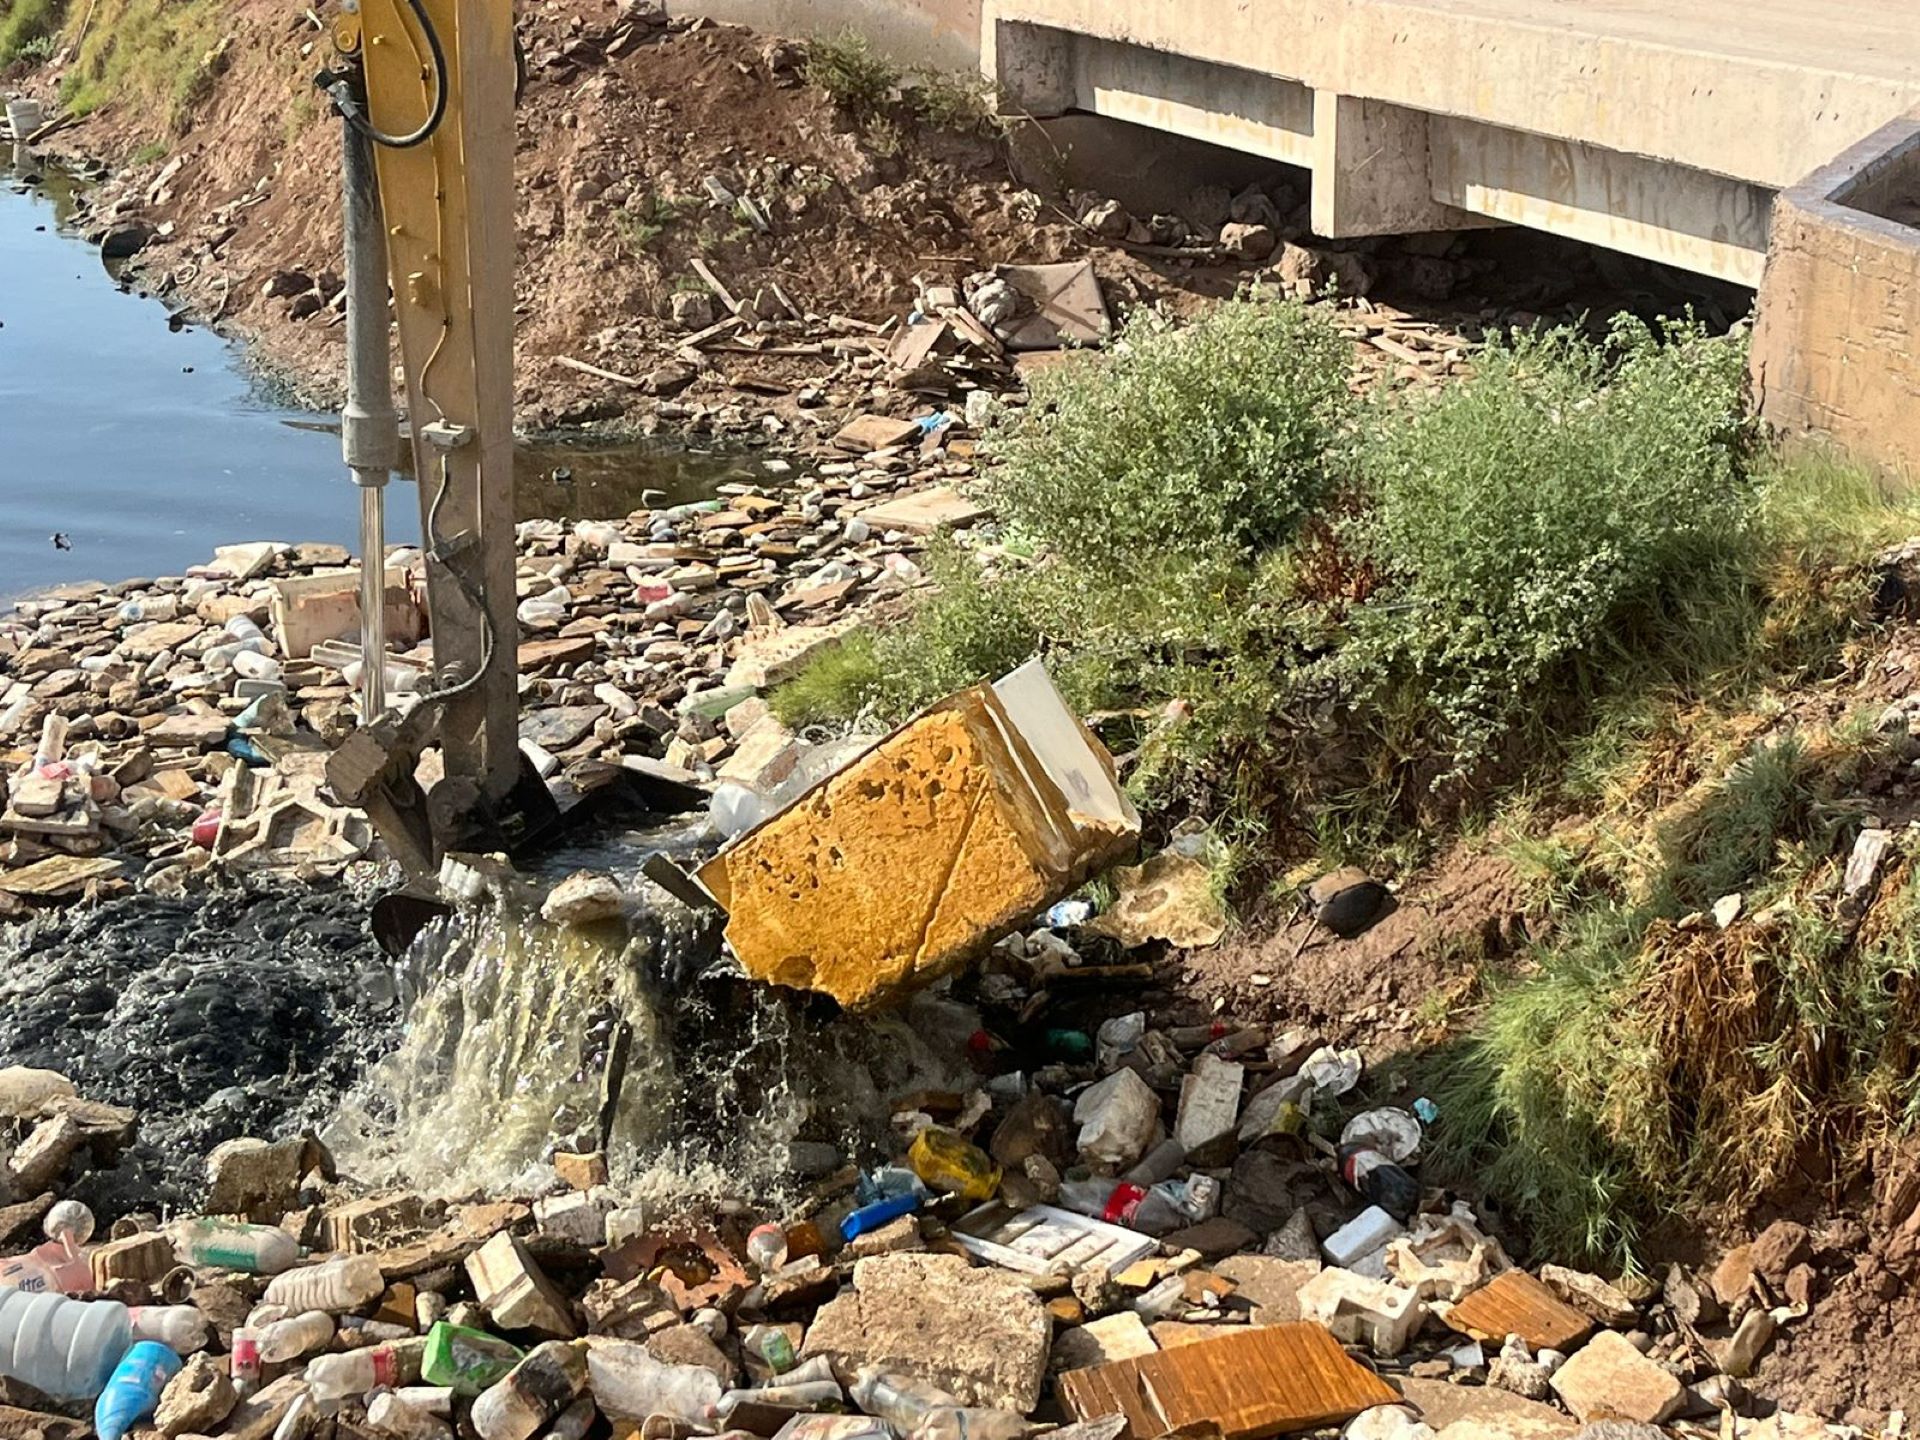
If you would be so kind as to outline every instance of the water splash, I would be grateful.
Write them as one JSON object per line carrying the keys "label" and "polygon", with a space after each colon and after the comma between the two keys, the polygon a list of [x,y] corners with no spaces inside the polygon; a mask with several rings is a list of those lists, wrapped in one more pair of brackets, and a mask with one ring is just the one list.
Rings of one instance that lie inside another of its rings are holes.
{"label": "water splash", "polygon": [[643,900],[629,921],[584,927],[551,925],[518,906],[489,903],[461,912],[424,930],[399,968],[410,1014],[398,1049],[372,1067],[338,1110],[324,1135],[346,1172],[370,1182],[394,1181],[434,1193],[525,1193],[542,1187],[543,1163],[555,1149],[595,1150],[606,1125],[612,1183],[638,1200],[743,1199],[777,1205],[795,1194],[794,1142],[824,1140],[852,1160],[888,1154],[888,1098],[912,1087],[955,1085],[956,1046],[934,1043],[908,1018],[859,1019],[824,1011],[814,1003],[712,975],[675,984],[695,924],[691,913],[646,881],[637,881]]}

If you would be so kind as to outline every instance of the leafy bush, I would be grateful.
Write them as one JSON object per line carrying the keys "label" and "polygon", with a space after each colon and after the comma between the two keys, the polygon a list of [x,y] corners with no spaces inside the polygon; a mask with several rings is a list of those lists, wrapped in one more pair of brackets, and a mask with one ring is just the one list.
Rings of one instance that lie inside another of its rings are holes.
{"label": "leafy bush", "polygon": [[1361,462],[1372,508],[1354,529],[1387,581],[1376,602],[1356,611],[1348,669],[1365,684],[1388,682],[1419,692],[1456,764],[1478,759],[1519,713],[1541,702],[1548,680],[1587,678],[1652,639],[1684,649],[1695,629],[1660,634],[1664,613],[1704,590],[1738,591],[1752,562],[1756,489],[1745,462],[1750,433],[1742,398],[1743,350],[1681,323],[1658,333],[1623,315],[1602,347],[1564,331],[1491,345],[1470,378],[1424,403],[1373,416]]}
{"label": "leafy bush", "polygon": [[1034,381],[1030,416],[1001,424],[988,439],[1003,464],[991,477],[997,511],[1013,530],[1073,565],[1099,573],[1167,556],[1240,560],[1282,542],[1334,483],[1341,434],[1351,412],[1347,380],[1351,359],[1347,344],[1324,317],[1297,304],[1254,299],[1224,303],[1183,329],[1149,313],[1131,323],[1109,354],[1045,372]]}
{"label": "leafy bush", "polygon": [[64,0],[6,0],[0,6],[0,68],[21,61],[37,63],[50,58],[54,48],[54,38],[63,22]]}
{"label": "leafy bush", "polygon": [[900,70],[876,52],[871,42],[859,32],[850,28],[829,36],[818,37],[809,42],[806,79],[824,91],[836,105],[858,120],[870,121],[882,116],[894,100],[902,77]]}

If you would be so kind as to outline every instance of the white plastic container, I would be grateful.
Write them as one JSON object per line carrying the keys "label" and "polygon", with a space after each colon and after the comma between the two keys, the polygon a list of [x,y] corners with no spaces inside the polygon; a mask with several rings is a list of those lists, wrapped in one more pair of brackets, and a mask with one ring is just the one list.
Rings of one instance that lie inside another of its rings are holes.
{"label": "white plastic container", "polygon": [[377,1258],[365,1254],[344,1257],[320,1264],[302,1267],[277,1275],[266,1288],[263,1298],[267,1303],[284,1304],[296,1311],[317,1310],[338,1313],[353,1309],[380,1295],[386,1289]]}
{"label": "white plastic container", "polygon": [[248,650],[241,650],[233,655],[233,669],[243,678],[257,680],[279,680],[282,674],[282,664],[273,657]]}
{"label": "white plastic container", "polygon": [[333,1317],[322,1311],[312,1309],[275,1322],[265,1327],[259,1334],[260,1355],[263,1362],[270,1364],[284,1363],[314,1352],[328,1344],[334,1333]]}
{"label": "white plastic container", "polygon": [[384,1344],[346,1352],[319,1356],[307,1365],[304,1376],[315,1404],[322,1415],[336,1412],[345,1400],[361,1398],[377,1388],[392,1388],[418,1379],[424,1340],[403,1345]]}
{"label": "white plastic container", "polygon": [[1344,1269],[1355,1270],[1366,1258],[1384,1250],[1388,1244],[1407,1232],[1389,1213],[1379,1206],[1370,1206],[1324,1241],[1321,1247],[1330,1264]]}
{"label": "white plastic container", "polygon": [[643,1420],[654,1414],[667,1414],[703,1427],[722,1398],[722,1384],[714,1372],[700,1366],[676,1365],[656,1360],[641,1342],[597,1339],[587,1354],[588,1383],[598,1408],[612,1419]]}
{"label": "white plastic container", "polygon": [[202,1312],[192,1305],[133,1307],[130,1312],[133,1341],[151,1340],[164,1344],[183,1357],[205,1348],[208,1340],[208,1323]]}
{"label": "white plastic container", "polygon": [[30,1294],[16,1290],[0,1292],[0,1372],[60,1399],[91,1399],[99,1393],[133,1342],[128,1308],[113,1301],[74,1301],[56,1293]]}
{"label": "white plastic container", "polygon": [[373,1396],[367,1407],[367,1420],[374,1428],[400,1440],[449,1440],[453,1433],[448,1421],[430,1411],[410,1404],[396,1391],[384,1391]]}

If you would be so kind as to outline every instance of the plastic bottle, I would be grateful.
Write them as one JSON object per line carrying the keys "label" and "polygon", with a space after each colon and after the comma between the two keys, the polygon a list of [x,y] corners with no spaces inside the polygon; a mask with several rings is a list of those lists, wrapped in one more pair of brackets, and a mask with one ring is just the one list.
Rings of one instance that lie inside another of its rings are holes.
{"label": "plastic bottle", "polygon": [[132,1343],[128,1308],[113,1301],[75,1301],[55,1293],[32,1293],[0,1290],[0,1372],[60,1399],[94,1399]]}
{"label": "plastic bottle", "polygon": [[873,1232],[897,1218],[918,1210],[921,1198],[913,1193],[883,1199],[861,1207],[844,1216],[840,1225],[840,1235],[843,1243],[850,1242],[859,1235]]}
{"label": "plastic bottle", "polygon": [[643,1343],[626,1341],[596,1342],[586,1355],[589,1381],[596,1404],[609,1418],[642,1420],[659,1413],[695,1424],[705,1421],[722,1395],[722,1383],[713,1371],[701,1366],[672,1364],[655,1358]]}
{"label": "plastic bottle", "polygon": [[1018,1440],[1032,1428],[1023,1415],[1007,1410],[944,1406],[929,1409],[909,1431],[907,1440]]}
{"label": "plastic bottle", "polygon": [[741,1341],[743,1349],[761,1360],[777,1375],[790,1371],[798,1361],[792,1341],[786,1332],[776,1325],[758,1324],[749,1327],[742,1336]]}
{"label": "plastic bottle", "polygon": [[550,1341],[535,1348],[506,1376],[474,1400],[469,1420],[481,1440],[526,1440],[570,1405],[587,1383],[588,1357],[584,1344]]}
{"label": "plastic bottle", "polygon": [[545,1432],[544,1440],[583,1440],[597,1417],[597,1411],[591,1396],[582,1396],[562,1411]]}
{"label": "plastic bottle", "polygon": [[354,1309],[380,1295],[386,1288],[377,1257],[360,1253],[278,1274],[266,1288],[263,1298],[270,1303],[285,1304],[297,1311],[316,1310],[338,1313]]}
{"label": "plastic bottle", "polygon": [[1177,1139],[1169,1138],[1154,1146],[1133,1168],[1123,1173],[1122,1180],[1141,1186],[1150,1186],[1173,1176],[1186,1160],[1186,1149]]}
{"label": "plastic bottle", "polygon": [[748,1235],[746,1247],[749,1260],[763,1273],[778,1269],[787,1262],[788,1252],[786,1233],[778,1224],[766,1223],[755,1227]]}
{"label": "plastic bottle", "polygon": [[243,1399],[252,1394],[260,1387],[262,1362],[257,1331],[247,1327],[236,1327],[231,1334],[230,1375],[237,1394]]}
{"label": "plastic bottle", "polygon": [[956,1397],[927,1383],[873,1366],[858,1369],[848,1393],[862,1411],[886,1420],[904,1434],[932,1409],[957,1407],[961,1404]]}
{"label": "plastic bottle", "polygon": [[292,1313],[286,1305],[264,1304],[256,1304],[247,1316],[246,1325],[258,1331],[281,1320],[290,1318]]}
{"label": "plastic bottle", "polygon": [[236,673],[245,678],[263,680],[279,680],[283,669],[279,661],[270,656],[251,651],[243,650],[235,653],[232,658],[232,666]]}
{"label": "plastic bottle", "polygon": [[906,1159],[914,1172],[930,1189],[972,1200],[989,1200],[998,1188],[1001,1172],[988,1155],[956,1133],[939,1127],[929,1127],[915,1136]]}
{"label": "plastic bottle", "polygon": [[705,1413],[708,1419],[721,1422],[727,1421],[738,1406],[749,1403],[763,1404],[794,1410],[812,1410],[845,1402],[845,1393],[837,1381],[819,1380],[790,1385],[785,1384],[749,1389],[734,1389],[723,1392]]}
{"label": "plastic bottle", "polygon": [[306,1311],[268,1325],[259,1332],[260,1357],[264,1363],[281,1364],[315,1352],[325,1347],[333,1337],[335,1328],[332,1317],[321,1311]]}
{"label": "plastic bottle", "polygon": [[1370,1146],[1353,1144],[1339,1147],[1337,1155],[1340,1174],[1349,1186],[1402,1223],[1407,1223],[1419,1207],[1421,1192],[1419,1182],[1407,1171]]}
{"label": "plastic bottle", "polygon": [[349,1315],[341,1317],[336,1336],[336,1348],[344,1350],[361,1348],[412,1338],[415,1333],[411,1327],[369,1318]]}
{"label": "plastic bottle", "polygon": [[421,1368],[422,1378],[432,1385],[448,1387],[458,1394],[473,1398],[501,1380],[524,1358],[524,1352],[507,1341],[486,1332],[439,1321],[432,1326],[427,1335]]}
{"label": "plastic bottle", "polygon": [[156,1341],[142,1341],[132,1346],[121,1359],[98,1398],[94,1410],[94,1424],[99,1440],[122,1440],[135,1424],[153,1415],[167,1382],[182,1369],[182,1360],[172,1349]]}
{"label": "plastic bottle", "polygon": [[76,1247],[84,1245],[91,1239],[96,1227],[96,1219],[90,1208],[78,1200],[61,1200],[49,1209],[43,1223],[43,1231],[50,1240],[67,1240]]}
{"label": "plastic bottle", "polygon": [[453,1433],[448,1421],[430,1411],[410,1404],[395,1391],[384,1391],[373,1396],[367,1404],[367,1420],[374,1428],[403,1440],[449,1440]]}
{"label": "plastic bottle", "polygon": [[316,1405],[322,1415],[336,1412],[344,1400],[361,1398],[376,1388],[409,1384],[420,1378],[420,1366],[425,1341],[384,1344],[346,1352],[321,1355],[309,1362],[303,1374]]}
{"label": "plastic bottle", "polygon": [[176,1227],[172,1233],[177,1255],[186,1263],[270,1275],[285,1271],[299,1259],[300,1247],[294,1236],[277,1227],[201,1218]]}
{"label": "plastic bottle", "polygon": [[190,1305],[133,1307],[130,1311],[131,1334],[136,1342],[153,1341],[164,1344],[183,1357],[206,1347],[208,1339],[208,1326],[206,1318],[198,1308]]}
{"label": "plastic bottle", "polygon": [[248,614],[240,613],[230,617],[224,628],[228,635],[241,642],[258,641],[266,644],[267,637],[259,625]]}
{"label": "plastic bottle", "polygon": [[0,1286],[26,1294],[64,1293],[53,1269],[35,1254],[31,1252],[0,1261]]}

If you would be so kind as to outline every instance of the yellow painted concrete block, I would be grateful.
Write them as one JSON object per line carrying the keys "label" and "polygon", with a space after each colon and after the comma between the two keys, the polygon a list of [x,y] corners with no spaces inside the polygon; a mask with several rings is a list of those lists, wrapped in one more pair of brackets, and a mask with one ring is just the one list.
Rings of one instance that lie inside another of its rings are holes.
{"label": "yellow painted concrete block", "polygon": [[728,913],[727,941],[750,976],[773,984],[825,992],[851,1009],[882,1005],[958,967],[1133,846],[1139,819],[1114,781],[1111,757],[1068,710],[1036,661],[998,683],[962,691],[925,712],[718,855],[698,872],[700,881]]}

